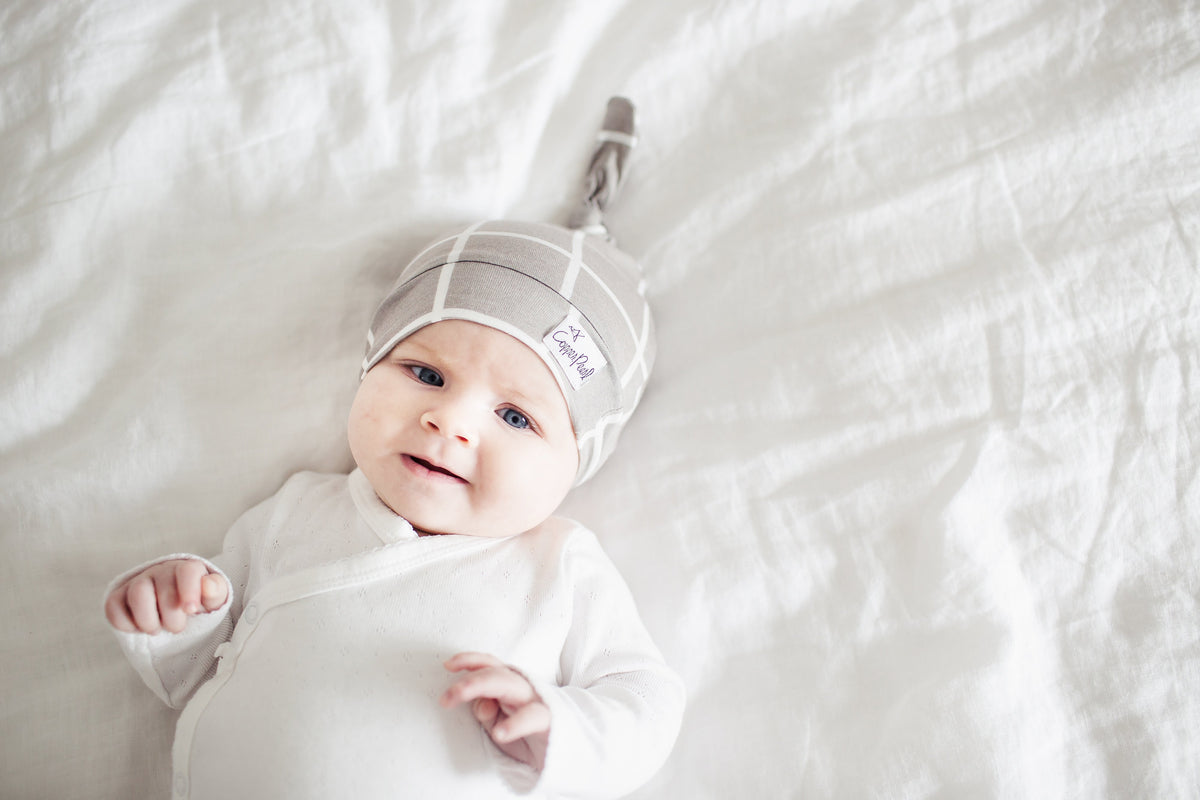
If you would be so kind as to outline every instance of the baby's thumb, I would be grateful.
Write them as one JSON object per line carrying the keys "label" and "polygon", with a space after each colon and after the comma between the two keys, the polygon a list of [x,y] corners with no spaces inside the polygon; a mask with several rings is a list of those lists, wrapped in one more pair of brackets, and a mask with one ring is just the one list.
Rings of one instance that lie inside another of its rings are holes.
{"label": "baby's thumb", "polygon": [[201,581],[201,602],[205,610],[210,612],[219,608],[226,602],[228,595],[228,583],[220,574],[211,573],[204,576]]}

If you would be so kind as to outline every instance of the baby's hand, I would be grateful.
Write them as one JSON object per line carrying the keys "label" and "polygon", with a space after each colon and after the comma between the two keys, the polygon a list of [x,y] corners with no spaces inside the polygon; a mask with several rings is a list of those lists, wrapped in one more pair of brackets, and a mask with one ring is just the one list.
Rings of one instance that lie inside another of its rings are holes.
{"label": "baby's hand", "polygon": [[544,765],[550,729],[550,712],[527,679],[492,656],[479,653],[460,653],[447,660],[444,666],[452,672],[467,672],[442,695],[440,702],[443,707],[451,708],[467,702],[472,703],[472,713],[494,742],[504,753],[541,771]]}
{"label": "baby's hand", "polygon": [[219,574],[211,573],[203,562],[193,559],[178,559],[155,564],[130,578],[110,593],[105,604],[106,616],[111,625],[119,631],[153,634],[163,629],[175,633],[184,631],[188,617],[217,610],[225,603],[229,592],[226,580]]}

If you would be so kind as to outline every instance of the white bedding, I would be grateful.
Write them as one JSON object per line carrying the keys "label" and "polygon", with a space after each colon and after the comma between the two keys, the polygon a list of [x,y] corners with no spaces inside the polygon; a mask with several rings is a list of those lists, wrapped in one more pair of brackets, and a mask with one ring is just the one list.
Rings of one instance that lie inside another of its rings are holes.
{"label": "white bedding", "polygon": [[644,264],[661,335],[657,375],[613,459],[565,508],[591,526],[628,578],[653,634],[689,684],[690,705],[673,758],[637,798],[918,797],[1197,797],[1200,792],[1200,293],[1200,7],[1166,0],[946,0],[466,2],[10,0],[0,10],[0,596],[3,600],[0,795],[6,798],[166,797],[172,717],[121,658],[101,616],[100,594],[109,577],[147,557],[179,550],[215,552],[231,520],[298,469],[348,470],[344,428],[369,313],[397,268],[432,236],[486,216],[559,221],[573,198],[608,96],[623,93],[638,103],[643,134],[610,226]]}

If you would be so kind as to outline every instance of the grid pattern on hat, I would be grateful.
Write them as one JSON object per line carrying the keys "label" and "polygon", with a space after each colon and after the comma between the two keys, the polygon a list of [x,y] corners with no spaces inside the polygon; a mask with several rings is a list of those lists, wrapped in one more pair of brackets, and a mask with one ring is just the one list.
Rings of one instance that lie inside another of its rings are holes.
{"label": "grid pattern on hat", "polygon": [[[641,397],[653,363],[654,349],[653,325],[637,263],[604,239],[548,223],[482,222],[426,247],[405,269],[378,310],[369,333],[364,373],[400,340],[425,325],[445,319],[465,319],[494,327],[515,336],[540,355],[557,379],[570,409],[580,451],[579,482],[591,476],[613,449],[617,435]],[[600,348],[607,364],[578,388],[571,387],[560,364],[542,341],[569,314],[578,320]]]}
{"label": "grid pattern on hat", "polygon": [[[644,356],[648,310],[645,305],[642,283],[638,277],[612,273],[621,267],[604,262],[613,261],[612,255],[603,255],[593,251],[589,260],[584,257],[585,242],[594,241],[584,231],[562,229],[555,225],[529,226],[544,229],[534,233],[518,230],[494,230],[480,227],[485,223],[479,223],[458,234],[435,243],[422,252],[400,275],[401,284],[423,271],[467,260],[505,266],[517,262],[520,272],[553,288],[590,320],[589,311],[604,313],[606,301],[624,324],[624,330],[635,346],[623,384],[632,379],[634,368],[641,368],[643,379],[649,375]],[[479,240],[487,238],[518,240],[515,247],[481,245]],[[603,335],[611,338],[619,332],[611,326],[596,327]],[[521,246],[528,244],[534,249],[543,248],[563,260],[548,257]],[[557,240],[556,232],[568,234],[571,241],[565,246]],[[636,323],[630,314],[631,309],[644,311]],[[444,300],[444,291],[436,298],[439,303]],[[581,275],[592,280],[580,282]],[[612,247],[613,255],[622,255]],[[449,254],[441,256],[448,246]],[[580,297],[574,297],[578,286]]]}

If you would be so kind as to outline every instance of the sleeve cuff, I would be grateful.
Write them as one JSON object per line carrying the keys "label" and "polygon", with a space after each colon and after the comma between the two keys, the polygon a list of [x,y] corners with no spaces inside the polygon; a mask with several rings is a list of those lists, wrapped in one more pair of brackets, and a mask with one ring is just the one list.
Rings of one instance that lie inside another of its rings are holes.
{"label": "sleeve cuff", "polygon": [[137,574],[157,564],[176,559],[196,560],[205,564],[211,572],[218,574],[226,580],[229,590],[225,603],[218,609],[189,618],[185,630],[179,633],[164,631],[152,634],[138,632],[130,633],[110,627],[120,646],[141,678],[154,693],[167,704],[174,706],[175,701],[156,668],[156,663],[191,652],[212,636],[228,617],[233,597],[232,584],[222,570],[209,560],[192,554],[176,553],[151,560],[124,572],[109,583],[103,594],[102,606],[114,589]]}

